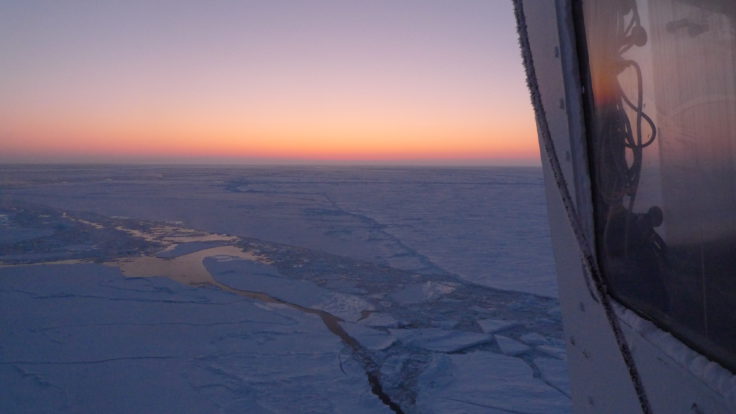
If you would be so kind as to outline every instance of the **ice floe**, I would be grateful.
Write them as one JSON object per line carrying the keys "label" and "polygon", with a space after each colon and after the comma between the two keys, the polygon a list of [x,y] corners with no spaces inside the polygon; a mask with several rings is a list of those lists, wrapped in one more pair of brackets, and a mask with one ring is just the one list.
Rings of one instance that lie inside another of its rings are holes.
{"label": "ice floe", "polygon": [[526,352],[530,350],[530,347],[514,339],[505,336],[499,335],[495,335],[494,337],[499,347],[504,354],[514,356],[519,355]]}
{"label": "ice floe", "polygon": [[425,328],[423,329],[391,329],[390,332],[406,345],[439,352],[456,352],[477,345],[492,341],[493,337],[490,335],[473,332],[440,329],[438,328]]}
{"label": "ice floe", "polygon": [[569,398],[548,385],[543,380],[533,378],[533,371],[522,359],[486,352],[472,352],[465,354],[442,355],[435,360],[430,368],[424,371],[418,380],[419,393],[417,403],[417,412],[430,414],[435,413],[508,413],[551,414],[569,412]]}

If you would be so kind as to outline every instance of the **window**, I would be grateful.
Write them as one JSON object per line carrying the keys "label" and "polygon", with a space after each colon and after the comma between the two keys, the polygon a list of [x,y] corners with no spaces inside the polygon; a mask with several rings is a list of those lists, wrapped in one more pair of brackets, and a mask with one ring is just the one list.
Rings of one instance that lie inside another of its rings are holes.
{"label": "window", "polygon": [[729,0],[588,0],[582,5],[591,89],[589,130],[598,255],[613,295],[628,306],[658,323],[701,351],[732,369],[736,368],[736,195],[736,2]]}

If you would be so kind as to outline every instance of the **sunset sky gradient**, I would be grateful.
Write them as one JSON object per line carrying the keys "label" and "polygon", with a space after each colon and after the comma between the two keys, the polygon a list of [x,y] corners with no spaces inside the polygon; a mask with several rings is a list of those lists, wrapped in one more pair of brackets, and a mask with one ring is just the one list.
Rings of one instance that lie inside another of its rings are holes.
{"label": "sunset sky gradient", "polygon": [[510,0],[418,0],[326,1],[322,0],[202,1],[55,1],[0,2],[0,162],[130,162],[470,164],[474,165],[511,164],[536,165],[539,161],[535,127],[523,76]]}

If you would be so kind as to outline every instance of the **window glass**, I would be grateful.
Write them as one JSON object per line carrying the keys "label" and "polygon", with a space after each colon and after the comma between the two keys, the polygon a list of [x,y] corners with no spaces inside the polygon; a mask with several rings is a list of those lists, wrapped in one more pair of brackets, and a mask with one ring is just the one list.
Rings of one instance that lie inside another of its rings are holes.
{"label": "window glass", "polygon": [[592,95],[589,128],[599,260],[615,297],[674,333],[686,342],[732,369],[736,368],[736,159],[736,2],[729,0],[590,0],[582,3]]}

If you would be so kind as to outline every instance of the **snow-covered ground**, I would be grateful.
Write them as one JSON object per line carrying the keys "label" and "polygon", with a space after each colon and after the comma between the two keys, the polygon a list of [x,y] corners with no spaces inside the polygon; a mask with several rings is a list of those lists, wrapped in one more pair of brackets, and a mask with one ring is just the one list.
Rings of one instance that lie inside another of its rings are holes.
{"label": "snow-covered ground", "polygon": [[562,413],[570,411],[561,328],[543,198],[541,169],[483,169],[375,168],[4,167],[0,168],[0,338],[0,376],[7,387],[0,387],[0,412],[165,412],[334,413],[351,412],[458,413]]}

